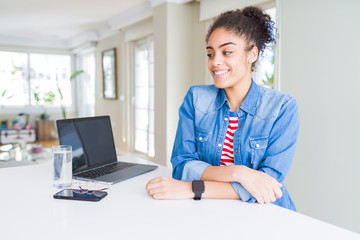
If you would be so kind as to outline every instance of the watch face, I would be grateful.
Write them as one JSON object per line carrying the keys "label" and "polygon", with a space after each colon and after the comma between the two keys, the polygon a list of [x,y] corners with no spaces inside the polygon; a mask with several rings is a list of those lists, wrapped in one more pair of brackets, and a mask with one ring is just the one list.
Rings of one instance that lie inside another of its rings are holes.
{"label": "watch face", "polygon": [[204,193],[204,182],[202,181],[193,181],[192,184],[193,192],[196,193]]}

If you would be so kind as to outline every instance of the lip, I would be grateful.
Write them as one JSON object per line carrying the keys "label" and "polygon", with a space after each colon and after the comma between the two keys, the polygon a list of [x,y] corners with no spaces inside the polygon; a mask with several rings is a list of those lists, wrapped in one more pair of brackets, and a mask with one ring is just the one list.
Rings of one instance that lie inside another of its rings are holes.
{"label": "lip", "polygon": [[213,77],[216,78],[220,78],[224,76],[231,71],[229,70],[231,69],[224,69],[222,70],[213,70]]}

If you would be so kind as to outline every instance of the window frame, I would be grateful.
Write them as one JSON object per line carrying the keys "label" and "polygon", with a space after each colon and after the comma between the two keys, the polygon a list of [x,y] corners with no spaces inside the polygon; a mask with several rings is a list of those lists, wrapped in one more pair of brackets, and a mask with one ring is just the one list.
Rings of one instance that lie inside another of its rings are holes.
{"label": "window frame", "polygon": [[[148,129],[147,134],[148,139],[147,148],[148,152],[146,153],[139,151],[135,149],[135,130],[136,132],[135,125],[135,83],[136,85],[135,78],[135,70],[136,72],[135,63],[135,42],[142,41],[146,42],[153,41],[154,41],[154,37],[153,34],[149,34],[140,38],[134,39],[132,40],[130,44],[131,60],[131,80],[130,93],[131,91],[130,97],[131,95],[130,104],[130,117],[131,121],[130,128],[130,132],[132,137],[130,139],[130,149],[132,153],[141,157],[145,157],[146,159],[153,160],[155,157],[156,153],[154,152],[154,157],[149,156],[149,135],[150,129]],[[155,125],[155,110],[155,109],[153,109],[154,114],[154,118],[153,121]],[[155,136],[154,138],[154,150],[155,152]],[[155,85],[154,87],[154,98],[155,96]],[[155,126],[154,127],[154,137],[155,135]],[[149,112],[148,110],[148,114],[150,115]],[[152,60],[155,61],[155,59]],[[154,75],[154,70],[153,73]]]}

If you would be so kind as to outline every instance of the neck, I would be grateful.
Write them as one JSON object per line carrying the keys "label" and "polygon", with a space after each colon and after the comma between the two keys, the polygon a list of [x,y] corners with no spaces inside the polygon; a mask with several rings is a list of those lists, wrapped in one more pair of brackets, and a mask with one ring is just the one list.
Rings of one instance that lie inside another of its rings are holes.
{"label": "neck", "polygon": [[230,105],[230,110],[234,112],[239,108],[247,95],[250,89],[251,85],[251,77],[248,78],[248,79],[244,81],[240,81],[239,84],[236,85],[232,87],[224,89],[228,100]]}

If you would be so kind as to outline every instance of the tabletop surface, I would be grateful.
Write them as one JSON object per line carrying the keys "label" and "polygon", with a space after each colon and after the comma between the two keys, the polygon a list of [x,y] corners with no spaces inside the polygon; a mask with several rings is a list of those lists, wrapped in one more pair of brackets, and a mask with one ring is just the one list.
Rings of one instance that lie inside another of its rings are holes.
{"label": "tabletop surface", "polygon": [[[160,166],[156,170],[113,185],[107,190],[109,195],[99,202],[91,202],[53,199],[53,195],[60,190],[52,188],[52,163],[46,163],[35,165],[0,169],[0,239],[4,240],[11,239],[110,239],[251,239],[360,239],[360,235],[352,232],[283,208],[270,204],[265,205],[244,203],[238,200],[218,200],[204,199],[200,201],[188,200],[154,200],[146,193],[145,186],[150,179],[160,176],[171,176],[170,169]],[[121,156],[120,161],[142,162],[144,161],[132,156]]]}

